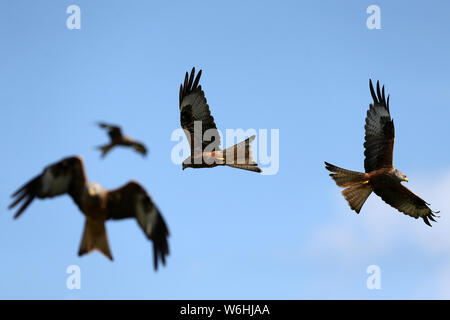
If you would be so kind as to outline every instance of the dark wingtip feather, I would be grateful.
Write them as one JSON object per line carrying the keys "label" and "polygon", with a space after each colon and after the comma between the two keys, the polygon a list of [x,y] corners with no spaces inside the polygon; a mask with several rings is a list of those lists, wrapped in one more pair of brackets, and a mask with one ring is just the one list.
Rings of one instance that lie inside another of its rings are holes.
{"label": "dark wingtip feather", "polygon": [[157,252],[158,249],[155,242],[153,244],[153,254],[154,270],[157,271],[158,269],[158,256]]}
{"label": "dark wingtip feather", "polygon": [[28,195],[28,197],[27,199],[14,216],[14,219],[17,219],[25,210],[31,203],[33,200],[35,196],[33,195]]}
{"label": "dark wingtip feather", "polygon": [[378,102],[377,96],[376,96],[372,81],[373,80],[369,79],[369,84],[371,95],[373,99],[375,104],[379,103]]}
{"label": "dark wingtip feather", "polygon": [[182,102],[183,98],[189,94],[197,88],[201,90],[201,86],[199,84],[200,79],[202,72],[202,70],[199,71],[195,77],[195,67],[193,67],[190,74],[186,71],[185,76],[184,83],[180,85],[180,92],[179,99],[180,107]]}
{"label": "dark wingtip feather", "polygon": [[188,90],[191,90],[192,86],[194,80],[195,68],[193,68],[189,77],[189,80],[187,86]]}
{"label": "dark wingtip feather", "polygon": [[78,252],[78,256],[80,257],[87,253],[88,252],[84,249],[80,248]]}
{"label": "dark wingtip feather", "polygon": [[19,194],[15,200],[14,198],[14,200],[8,207],[8,209],[12,209],[13,208],[27,196],[27,193],[26,192],[22,192],[20,195]]}
{"label": "dark wingtip feather", "polygon": [[434,219],[436,218],[440,218],[441,217],[437,215],[435,215],[441,211],[439,211],[435,212],[430,210],[431,212],[426,216],[422,217],[425,223],[426,224],[431,227],[433,227],[432,226],[429,220],[433,221],[434,222],[438,222]]}
{"label": "dark wingtip feather", "polygon": [[[335,168],[337,167],[332,164],[325,161],[324,160],[325,166],[325,168],[329,171],[333,172],[334,168]],[[335,174],[333,174],[333,173],[329,175],[331,176]]]}
{"label": "dark wingtip feather", "polygon": [[166,263],[166,256],[169,255],[169,247],[167,238],[169,237],[169,232],[166,224],[164,220],[160,214],[158,217],[157,225],[155,227],[155,233],[152,237],[153,245],[153,256],[154,270],[157,271],[159,261],[160,259],[164,267]]}
{"label": "dark wingtip feather", "polygon": [[376,92],[375,90],[372,82],[369,78],[369,83],[371,95],[375,104],[376,104],[384,106],[389,112],[389,94],[387,100],[386,99],[385,90],[385,86],[380,87],[380,83],[378,79],[376,85]]}
{"label": "dark wingtip feather", "polygon": [[192,88],[193,90],[197,88],[199,83],[202,72],[201,68],[200,70],[195,78]]}
{"label": "dark wingtip feather", "polygon": [[184,93],[187,89],[185,88],[187,88],[188,80],[189,75],[188,72],[185,73],[184,86],[183,85],[184,89],[183,91]]}
{"label": "dark wingtip feather", "polygon": [[35,197],[37,191],[39,180],[39,176],[34,178],[25,184],[15,192],[10,197],[15,198],[12,203],[8,207],[8,209],[12,209],[20,203],[23,203],[19,209],[14,216],[14,219],[17,219],[24,211],[28,207]]}
{"label": "dark wingtip feather", "polygon": [[381,104],[382,100],[381,102],[382,97],[380,89],[380,85],[378,79],[377,81],[377,94],[378,100]]}
{"label": "dark wingtip feather", "polygon": [[10,197],[13,198],[17,196],[18,195],[26,189],[29,183],[29,182],[25,184],[15,191]]}

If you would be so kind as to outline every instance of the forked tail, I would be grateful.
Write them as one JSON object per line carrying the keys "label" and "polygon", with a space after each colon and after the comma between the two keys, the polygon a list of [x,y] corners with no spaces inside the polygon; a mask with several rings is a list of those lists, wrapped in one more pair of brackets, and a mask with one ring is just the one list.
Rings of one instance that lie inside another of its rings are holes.
{"label": "forked tail", "polygon": [[99,221],[88,218],[86,218],[86,221],[81,243],[79,251],[79,257],[91,251],[96,249],[98,250],[111,260],[113,260],[112,254],[111,254],[108,242],[104,221]]}
{"label": "forked tail", "polygon": [[359,213],[363,205],[371,193],[372,189],[369,183],[368,177],[366,173],[357,172],[344,169],[333,165],[329,163],[325,162],[326,168],[327,170],[331,171],[330,177],[335,181],[338,186],[345,188],[342,193],[352,210],[354,210]]}
{"label": "forked tail", "polygon": [[236,168],[246,170],[257,172],[262,172],[257,163],[253,159],[250,144],[255,138],[255,134],[249,138],[233,146],[223,150],[225,161],[225,165]]}

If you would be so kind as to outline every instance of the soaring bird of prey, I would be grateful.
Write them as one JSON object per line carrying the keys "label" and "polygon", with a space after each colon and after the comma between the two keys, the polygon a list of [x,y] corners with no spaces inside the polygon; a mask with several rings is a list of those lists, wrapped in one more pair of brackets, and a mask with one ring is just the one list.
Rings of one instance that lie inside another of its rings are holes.
{"label": "soaring bird of prey", "polygon": [[195,68],[193,68],[190,75],[186,72],[184,83],[180,85],[179,100],[180,115],[181,125],[189,141],[191,151],[191,155],[183,161],[183,170],[188,167],[197,168],[201,168],[221,166],[227,166],[257,172],[262,171],[253,160],[250,148],[250,143],[255,139],[255,135],[233,146],[223,150],[220,149],[220,136],[206,100],[204,92],[199,84],[202,71],[201,69],[195,77]]}
{"label": "soaring bird of prey", "polygon": [[147,150],[144,144],[131,138],[127,136],[122,134],[121,127],[105,123],[99,123],[98,125],[102,128],[107,130],[108,134],[110,138],[110,143],[106,144],[97,148],[101,150],[101,157],[105,157],[107,153],[108,153],[116,146],[122,146],[131,147],[137,152],[144,156],[147,154]]}
{"label": "soaring bird of prey", "polygon": [[165,259],[169,252],[167,239],[169,232],[165,222],[158,209],[142,186],[136,182],[132,181],[115,190],[106,190],[96,183],[88,182],[81,157],[69,157],[46,167],[41,174],[32,179],[19,189],[12,195],[14,199],[9,209],[13,208],[20,203],[21,205],[13,218],[18,218],[35,198],[44,199],[66,194],[70,196],[86,218],[85,226],[79,251],[79,256],[88,253],[94,249],[98,250],[111,260],[113,259],[108,242],[105,226],[106,220],[116,220],[128,218],[135,218],[149,240],[153,242],[154,267],[156,271],[160,259],[165,266]]}
{"label": "soaring bird of prey", "polygon": [[405,174],[393,167],[393,151],[395,136],[394,123],[390,116],[389,103],[389,97],[385,98],[384,85],[381,91],[378,81],[376,93],[370,79],[369,84],[373,101],[367,113],[365,128],[365,159],[364,163],[365,173],[346,170],[325,162],[326,169],[333,173],[329,174],[339,187],[345,188],[342,193],[352,210],[359,213],[366,200],[372,192],[381,197],[383,201],[405,214],[415,218],[422,218],[427,225],[431,226],[429,219],[435,222],[436,213],[429,208],[427,203],[400,183],[408,180]]}

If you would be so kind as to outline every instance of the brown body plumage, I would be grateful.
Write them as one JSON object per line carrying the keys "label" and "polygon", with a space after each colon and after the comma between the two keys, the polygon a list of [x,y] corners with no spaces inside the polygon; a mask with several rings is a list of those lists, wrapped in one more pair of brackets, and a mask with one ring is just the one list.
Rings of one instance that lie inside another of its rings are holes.
{"label": "brown body plumage", "polygon": [[332,172],[330,175],[339,187],[345,188],[342,192],[350,207],[358,213],[369,196],[373,192],[379,196],[388,204],[400,211],[414,218],[422,218],[427,225],[431,226],[430,221],[435,221],[435,213],[428,206],[426,202],[402,185],[403,181],[408,181],[406,175],[393,167],[393,151],[395,136],[394,123],[390,116],[389,103],[389,96],[385,99],[384,86],[381,91],[378,81],[376,93],[370,80],[369,84],[372,97],[374,101],[367,113],[365,129],[366,133],[364,145],[365,149],[365,173],[343,169],[326,162],[326,169]]}

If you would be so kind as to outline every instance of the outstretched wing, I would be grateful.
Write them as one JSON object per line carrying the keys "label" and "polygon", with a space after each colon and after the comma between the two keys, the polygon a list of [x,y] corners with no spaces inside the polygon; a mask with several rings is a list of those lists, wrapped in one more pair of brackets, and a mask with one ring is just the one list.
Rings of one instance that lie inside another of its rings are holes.
{"label": "outstretched wing", "polygon": [[108,214],[107,219],[112,219],[114,220],[128,218],[136,218],[138,222],[148,239],[152,240],[153,244],[154,266],[156,271],[158,267],[158,262],[160,259],[165,266],[165,258],[169,253],[169,248],[167,239],[169,232],[165,222],[159,211],[145,190],[136,182],[133,181],[118,189],[108,192],[107,201],[107,210]]}
{"label": "outstretched wing", "polygon": [[109,136],[113,141],[116,140],[120,139],[122,136],[121,128],[118,126],[101,122],[97,124],[102,128],[107,130]]}
{"label": "outstretched wing", "polygon": [[429,208],[427,203],[400,183],[394,183],[390,185],[383,188],[375,189],[374,192],[379,196],[388,204],[395,208],[399,211],[405,214],[415,218],[422,218],[427,225],[431,226],[429,220],[435,222],[436,213],[439,212],[434,212]]}
{"label": "outstretched wing", "polygon": [[13,201],[9,207],[10,210],[20,203],[21,206],[13,218],[19,217],[35,198],[49,198],[68,193],[78,205],[80,205],[82,189],[86,182],[86,179],[82,159],[78,157],[70,157],[64,159],[45,168],[42,173],[31,180],[21,187],[12,195]]}
{"label": "outstretched wing", "polygon": [[384,87],[380,90],[379,82],[377,80],[377,92],[375,93],[371,80],[369,81],[371,94],[374,101],[371,105],[367,113],[365,128],[365,140],[364,144],[365,150],[365,160],[364,164],[366,173],[383,168],[393,168],[393,151],[395,136],[394,123],[390,116],[389,105],[389,95],[386,101]]}
{"label": "outstretched wing", "polygon": [[[193,68],[190,75],[186,72],[184,84],[180,85],[179,102],[181,126],[185,131],[191,147],[191,155],[201,153],[209,145],[209,152],[220,147],[220,138],[213,116],[212,116],[203,91],[199,82],[201,76],[202,70],[200,70],[194,80],[195,72],[195,68]],[[201,127],[194,132],[195,123],[201,124]]]}

